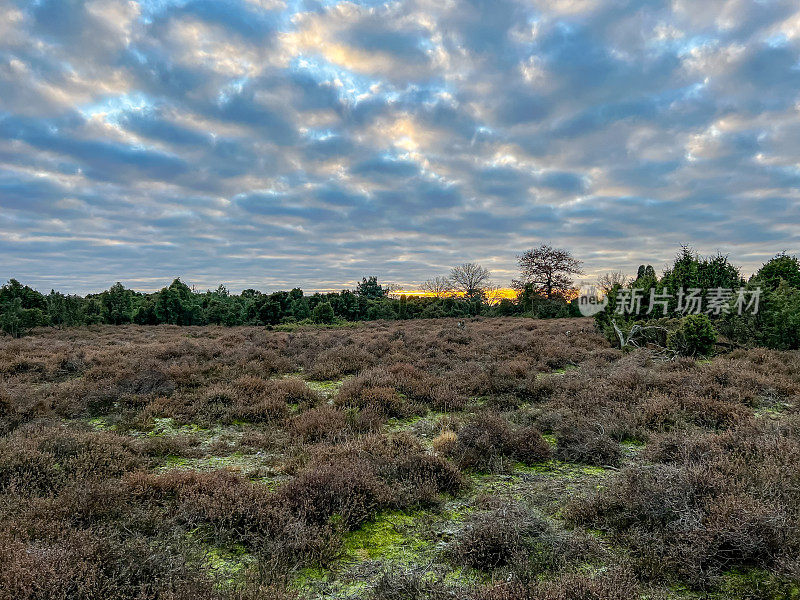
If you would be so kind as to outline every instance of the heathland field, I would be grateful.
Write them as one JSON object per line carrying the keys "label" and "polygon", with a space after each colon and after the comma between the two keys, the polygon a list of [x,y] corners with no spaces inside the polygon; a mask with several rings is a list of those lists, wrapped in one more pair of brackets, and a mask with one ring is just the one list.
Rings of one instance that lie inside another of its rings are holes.
{"label": "heathland field", "polygon": [[99,326],[79,329],[39,330],[22,339],[0,338],[0,597],[12,599],[115,599],[297,598],[356,599],[593,600],[647,598],[800,599],[800,353],[758,349],[733,351],[708,361],[654,358],[646,349],[625,353],[611,348],[589,319],[492,318],[461,321],[446,319],[366,323],[347,327],[270,330],[252,327]]}

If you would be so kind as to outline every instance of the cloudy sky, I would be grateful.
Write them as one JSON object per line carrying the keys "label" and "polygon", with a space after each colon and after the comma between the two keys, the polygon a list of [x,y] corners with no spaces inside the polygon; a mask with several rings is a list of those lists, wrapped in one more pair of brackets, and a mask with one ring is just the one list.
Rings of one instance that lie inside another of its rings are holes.
{"label": "cloudy sky", "polygon": [[681,243],[692,243],[701,253],[726,252],[749,273],[778,250],[800,251],[800,5],[795,1],[412,0],[386,3],[288,0],[194,1],[43,0],[29,3],[0,0],[0,279],[14,277],[44,290],[97,291],[118,280],[140,290],[160,287],[176,276],[202,287],[278,289],[298,285],[308,289],[339,288],[366,274],[409,286],[465,260],[482,262],[502,285],[514,276],[516,254],[543,241],[574,250],[589,274],[651,262],[660,270]]}

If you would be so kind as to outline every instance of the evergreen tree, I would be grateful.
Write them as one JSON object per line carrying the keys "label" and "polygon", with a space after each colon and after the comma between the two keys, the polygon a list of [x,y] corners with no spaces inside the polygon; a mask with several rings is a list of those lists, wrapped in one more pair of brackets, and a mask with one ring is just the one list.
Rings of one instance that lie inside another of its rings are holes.
{"label": "evergreen tree", "polygon": [[386,296],[386,290],[378,284],[377,276],[363,277],[361,283],[357,284],[356,294],[369,299],[378,299]]}
{"label": "evergreen tree", "polygon": [[335,317],[333,309],[330,303],[326,301],[318,303],[314,308],[313,313],[313,318],[314,322],[319,323],[329,324],[333,322]]}

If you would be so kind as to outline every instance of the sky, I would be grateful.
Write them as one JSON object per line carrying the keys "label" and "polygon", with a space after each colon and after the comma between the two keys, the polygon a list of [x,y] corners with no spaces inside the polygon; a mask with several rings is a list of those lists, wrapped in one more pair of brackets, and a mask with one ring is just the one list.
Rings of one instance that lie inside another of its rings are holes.
{"label": "sky", "polygon": [[544,242],[569,249],[584,262],[585,278],[613,269],[633,273],[641,262],[662,269],[683,243],[705,254],[722,251],[749,274],[778,251],[800,252],[800,4],[796,1],[414,0],[384,3],[288,0],[194,1],[43,0],[29,3],[0,0],[0,280],[14,277],[43,291],[98,292],[117,280],[142,291],[160,288],[177,276],[199,287],[339,289],[369,274],[407,288],[468,260],[484,264],[502,286],[516,275],[515,255]]}

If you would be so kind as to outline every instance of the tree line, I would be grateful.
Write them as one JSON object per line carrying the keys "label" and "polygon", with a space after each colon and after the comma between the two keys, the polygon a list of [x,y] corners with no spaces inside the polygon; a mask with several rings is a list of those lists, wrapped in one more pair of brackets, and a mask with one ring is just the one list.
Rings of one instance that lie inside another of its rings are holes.
{"label": "tree line", "polygon": [[[13,279],[0,288],[0,331],[17,337],[38,326],[64,327],[97,324],[250,325],[273,326],[283,324],[331,324],[365,320],[520,315],[538,318],[580,317],[573,277],[583,274],[581,262],[568,251],[544,244],[518,255],[519,278],[512,281],[517,297],[496,299],[490,271],[478,263],[466,263],[452,268],[448,274],[430,278],[421,286],[429,295],[425,297],[390,294],[390,286],[381,285],[376,276],[364,277],[355,289],[328,293],[305,294],[300,288],[270,293],[249,289],[233,295],[222,284],[214,291],[197,292],[178,279],[155,293],[140,293],[117,283],[101,293],[82,296],[65,294],[52,290],[45,295]],[[800,260],[784,252],[774,256],[747,280],[725,255],[701,256],[685,245],[659,278],[652,265],[641,265],[634,278],[620,272],[605,273],[596,283],[606,297],[607,307],[595,317],[598,325],[612,342],[622,347],[655,344],[689,354],[707,354],[721,336],[731,345],[754,345],[789,349],[800,348]],[[759,311],[732,311],[734,298],[725,309],[681,316],[681,290],[693,289],[703,295],[719,289],[759,291]],[[646,303],[649,295],[660,297],[663,310],[626,314],[619,310],[620,304],[638,293]]]}
{"label": "tree line", "polygon": [[306,294],[299,288],[269,294],[251,288],[234,295],[222,284],[216,289],[197,293],[179,278],[155,293],[139,292],[117,283],[101,293],[82,296],[62,293],[54,290],[44,294],[12,278],[0,288],[0,330],[17,338],[37,326],[66,327],[97,324],[182,325],[253,325],[270,326],[295,323],[304,324],[311,323],[328,324],[366,320],[452,317],[528,315],[543,318],[579,315],[577,308],[553,287],[542,287],[534,280],[523,283],[518,298],[495,301],[492,294],[491,272],[476,263],[466,263],[452,268],[448,276],[438,277],[437,292],[428,297],[391,295],[389,286],[380,285],[376,276],[364,277],[355,289],[337,292]]}

